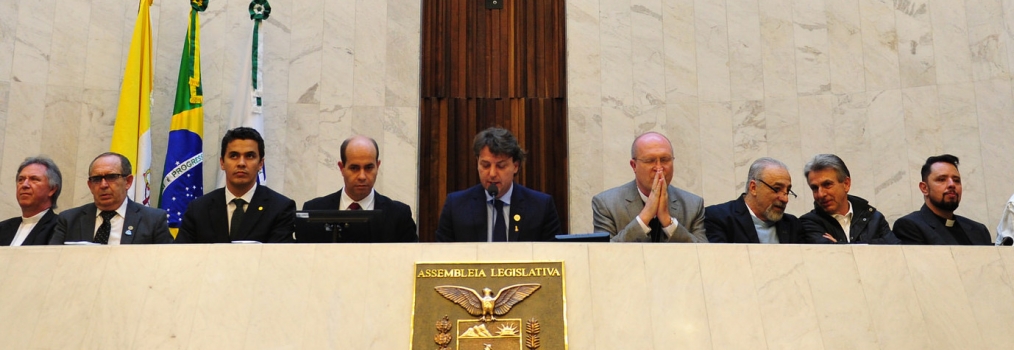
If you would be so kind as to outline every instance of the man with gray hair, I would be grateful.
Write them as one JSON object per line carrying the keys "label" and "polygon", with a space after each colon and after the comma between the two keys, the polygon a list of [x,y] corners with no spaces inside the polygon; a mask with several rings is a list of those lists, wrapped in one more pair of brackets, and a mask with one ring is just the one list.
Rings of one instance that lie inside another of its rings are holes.
{"label": "man with gray hair", "polygon": [[705,227],[708,240],[713,243],[806,243],[802,226],[798,218],[784,211],[790,199],[797,196],[792,190],[791,177],[786,165],[776,159],[765,157],[753,162],[749,169],[745,192],[739,198],[725,203],[708,206],[705,210]]}
{"label": "man with gray hair", "polygon": [[849,170],[841,158],[832,154],[818,154],[804,166],[804,176],[806,177],[814,199],[814,209],[800,218],[803,225],[807,241],[811,243],[853,243],[876,244],[897,244],[901,242],[891,230],[884,215],[871,206],[866,200],[856,196],[848,195],[851,183]]}
{"label": "man with gray hair", "polygon": [[16,181],[17,188],[16,193],[18,202],[23,215],[0,222],[0,246],[46,245],[51,237],[56,222],[57,216],[53,210],[57,208],[57,201],[62,189],[62,176],[60,170],[52,160],[43,156],[26,158],[19,166]]}

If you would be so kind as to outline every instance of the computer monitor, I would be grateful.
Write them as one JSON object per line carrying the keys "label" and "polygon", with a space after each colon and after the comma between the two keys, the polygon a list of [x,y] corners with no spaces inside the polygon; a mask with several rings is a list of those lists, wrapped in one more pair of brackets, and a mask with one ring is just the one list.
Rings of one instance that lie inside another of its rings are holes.
{"label": "computer monitor", "polygon": [[560,242],[610,242],[610,234],[606,232],[595,232],[597,233],[577,234],[563,234],[555,236],[555,241]]}
{"label": "computer monitor", "polygon": [[304,210],[296,212],[295,221],[295,238],[297,243],[323,243],[356,242],[368,241],[369,233],[369,221],[378,219],[383,212],[380,210]]}

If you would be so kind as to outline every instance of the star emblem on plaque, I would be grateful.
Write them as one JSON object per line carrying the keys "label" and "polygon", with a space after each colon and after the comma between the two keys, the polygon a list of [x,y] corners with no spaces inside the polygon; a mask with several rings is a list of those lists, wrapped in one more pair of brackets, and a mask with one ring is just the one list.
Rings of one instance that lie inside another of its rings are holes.
{"label": "star emblem on plaque", "polygon": [[412,333],[412,348],[447,350],[506,350],[567,349],[563,268],[563,262],[535,262],[531,263],[418,263],[416,267],[416,283]]}

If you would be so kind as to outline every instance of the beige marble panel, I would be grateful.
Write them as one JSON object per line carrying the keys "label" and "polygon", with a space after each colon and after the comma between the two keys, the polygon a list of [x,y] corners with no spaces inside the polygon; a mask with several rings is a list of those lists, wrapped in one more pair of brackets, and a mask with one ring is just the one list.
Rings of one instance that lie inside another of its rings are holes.
{"label": "beige marble panel", "polygon": [[749,100],[753,101],[763,99],[764,93],[763,54],[759,6],[759,0],[728,0],[726,4],[729,41],[729,64],[731,97],[733,101]]}
{"label": "beige marble panel", "polygon": [[900,78],[898,39],[893,3],[889,4],[878,0],[858,0],[861,16],[860,26],[862,37],[866,87],[866,91],[875,91],[899,88],[901,83]]}
{"label": "beige marble panel", "polygon": [[733,102],[732,126],[733,124],[734,176],[736,183],[737,193],[743,193],[746,183],[746,176],[753,161],[761,157],[768,156],[767,134],[766,107],[762,101]]}
{"label": "beige marble panel", "polygon": [[[84,65],[84,77],[83,86],[87,88],[111,88],[118,87],[124,68],[120,61],[122,46],[129,46],[129,42],[122,42],[123,16],[111,15],[124,6],[124,2],[116,0],[92,0],[90,9],[86,34],[86,54],[78,58]],[[155,71],[159,70],[160,65],[156,64]],[[160,22],[152,22],[153,27]],[[168,65],[168,62],[162,61],[163,65]],[[158,49],[154,44],[152,49]],[[132,7],[136,8],[136,4]]]}
{"label": "beige marble panel", "polygon": [[764,333],[768,349],[822,349],[823,345],[813,297],[805,270],[800,245],[748,245],[748,251]]}
{"label": "beige marble panel", "polygon": [[764,76],[764,98],[782,98],[795,97],[796,95],[795,38],[792,11],[785,11],[792,6],[792,0],[758,0],[760,23],[760,30],[762,54],[762,72]]}
{"label": "beige marble panel", "polygon": [[[41,148],[37,141],[42,137],[41,123],[44,119],[46,92],[46,86],[16,82],[12,82],[8,93],[10,106],[7,112],[5,129],[6,133],[3,146],[4,153],[2,161],[2,173],[9,174],[15,174],[19,165],[26,157],[38,154]],[[0,176],[0,188],[14,190],[15,185],[13,176]]]}
{"label": "beige marble panel", "polygon": [[580,42],[584,45],[567,45],[567,92],[569,104],[569,108],[572,114],[575,106],[584,107],[599,106],[602,102],[602,69],[599,5],[599,1],[583,0],[567,1],[566,14],[566,34],[568,42]]}
{"label": "beige marble panel", "polygon": [[137,330],[131,346],[135,348],[156,349],[176,349],[188,347],[196,307],[200,296],[201,280],[195,278],[194,272],[200,271],[207,261],[212,245],[181,245],[172,247],[166,246],[148,248],[146,259],[154,264],[149,271],[151,284],[143,302],[137,304],[139,316]]}
{"label": "beige marble panel", "polygon": [[[45,155],[51,158],[61,170],[65,182],[70,180],[66,171],[75,169],[77,163],[82,161],[74,153],[66,151],[76,147],[79,142],[79,129],[71,127],[54,127],[46,129],[42,136],[42,143],[39,150],[39,154]],[[78,88],[55,86],[50,86],[47,92],[46,103],[42,125],[62,125],[68,116],[75,116],[80,114],[84,107],[82,90]],[[67,186],[61,192],[61,198],[74,198],[75,191],[72,186]],[[64,201],[60,209],[72,208],[66,205],[71,201]],[[16,172],[16,166],[11,173]]]}
{"label": "beige marble panel", "polygon": [[[304,329],[293,331],[300,340],[292,344],[299,344],[298,348],[332,348],[336,349],[369,348],[364,336],[345,336],[346,334],[361,335],[366,332],[362,319],[367,313],[367,303],[363,302],[372,291],[368,283],[359,283],[370,278],[370,249],[365,249],[360,245],[340,245],[322,244],[316,246],[313,261],[302,268],[311,271],[312,276],[317,276],[307,290],[306,300],[311,307],[305,308],[304,319],[316,319],[324,322],[304,323]],[[352,283],[362,287],[356,288],[342,288]],[[404,251],[403,247],[395,247],[391,250],[400,250]]]}
{"label": "beige marble panel", "polygon": [[757,289],[755,284],[747,245],[705,245],[697,245],[702,284],[713,348],[728,349],[764,348],[767,343],[761,317],[760,302],[756,293]]}
{"label": "beige marble panel", "polygon": [[964,3],[960,1],[940,0],[928,0],[930,20],[936,66],[937,84],[946,84],[971,81],[973,76],[971,54],[967,29],[966,13]]}
{"label": "beige marble panel", "polygon": [[[603,183],[601,151],[595,151],[601,147],[601,137],[595,137],[596,134],[601,135],[601,128],[597,127],[593,119],[601,119],[599,108],[569,107],[568,112],[568,131],[569,153],[568,158],[569,192],[568,196],[570,215],[568,233],[587,233],[593,231],[593,221],[590,206],[592,197],[602,191],[608,185]],[[623,165],[617,161],[617,166]]]}
{"label": "beige marble panel", "polygon": [[952,254],[952,247],[904,246],[903,250],[915,290],[925,319],[928,338],[927,342],[931,347],[942,349],[965,348],[985,348],[965,288],[953,282],[960,280],[961,276]]}
{"label": "beige marble panel", "polygon": [[19,1],[6,1],[0,4],[0,82],[9,84],[12,80],[13,76],[12,63],[16,38],[16,29],[18,22],[17,18],[19,13],[18,9],[19,5]]}
{"label": "beige marble panel", "polygon": [[798,216],[812,209],[811,200],[804,191],[808,187],[806,179],[802,175],[803,166],[808,159],[804,159],[804,154],[800,140],[805,137],[800,130],[800,119],[798,103],[798,99],[794,97],[787,98],[773,98],[765,100],[767,133],[767,156],[777,159],[785,163],[793,180],[794,191],[800,197],[794,198],[790,197],[787,212]]}
{"label": "beige marble panel", "polygon": [[385,70],[386,44],[388,32],[388,3],[385,1],[357,0],[355,8],[356,12],[356,46],[354,59],[355,65],[353,83],[355,88],[353,92],[354,100],[357,105],[380,106],[385,105]]}
{"label": "beige marble panel", "polygon": [[663,8],[660,2],[656,0],[630,0],[630,15],[631,49],[630,53],[632,66],[637,68],[631,70],[633,79],[632,92],[634,105],[660,105],[666,102],[665,64],[664,59],[665,52],[663,44],[665,34],[662,21]]}
{"label": "beige marble panel", "polygon": [[[967,213],[969,218],[986,224],[990,228],[994,227],[999,220],[999,212],[996,208],[1002,208],[1010,196],[1010,184],[1014,183],[1014,164],[1005,160],[1010,159],[1010,150],[1014,149],[1014,142],[1009,135],[1014,135],[1014,126],[1009,121],[1009,117],[1014,115],[1014,99],[1011,98],[1012,94],[1011,81],[1004,79],[976,82],[975,91],[984,175],[986,184],[996,184],[996,190],[987,190],[984,198],[987,205],[987,216],[973,216],[974,213]],[[996,232],[991,232],[994,237]]]}
{"label": "beige marble panel", "polygon": [[674,168],[673,185],[693,193],[703,193],[702,154],[696,150],[701,149],[702,136],[700,132],[700,123],[698,115],[698,100],[693,97],[678,97],[677,102],[666,104],[666,119],[664,132],[668,137],[673,145],[674,153]]}
{"label": "beige marble panel", "polygon": [[599,139],[602,143],[601,154],[602,160],[601,168],[603,175],[603,185],[600,191],[617,186],[633,180],[633,171],[630,165],[631,155],[631,144],[637,135],[632,108],[625,108],[603,107],[601,111],[601,127],[603,138]]}
{"label": "beige marble panel", "polygon": [[898,37],[899,64],[901,71],[901,82],[903,87],[926,86],[936,84],[936,70],[934,48],[934,40],[932,36],[931,20],[928,5],[929,0],[916,0],[895,4],[895,14]]}
{"label": "beige marble panel", "polygon": [[11,63],[12,81],[33,84],[46,84],[48,80],[49,63],[51,55],[51,48],[54,25],[55,12],[57,7],[55,0],[19,2],[18,8],[16,36]]}
{"label": "beige marble panel", "polygon": [[284,159],[286,163],[285,173],[286,181],[289,185],[286,190],[285,195],[300,203],[325,194],[316,192],[316,184],[319,180],[313,177],[315,172],[306,170],[316,168],[318,156],[316,152],[320,137],[319,133],[320,117],[318,105],[314,104],[301,104],[291,103],[288,112],[289,122],[286,126],[286,139],[284,154],[278,154],[277,159]]}
{"label": "beige marble panel", "polygon": [[[671,104],[679,104],[687,96],[698,96],[698,86],[695,20],[694,19],[694,0],[689,0],[662,1],[662,24],[665,35],[663,39],[665,72],[666,103]],[[568,41],[577,40],[572,34],[574,30],[572,26],[568,26]],[[568,58],[568,65],[574,64],[572,57],[577,56],[572,54]],[[572,10],[573,6],[568,3],[568,15]],[[575,97],[572,93],[569,98],[576,102]],[[579,42],[588,42],[584,39]]]}
{"label": "beige marble panel", "polygon": [[852,250],[859,277],[865,294],[868,308],[882,349],[910,349],[917,350],[930,348],[926,325],[904,254],[896,254],[897,247],[871,245],[867,246],[857,245]]}
{"label": "beige marble panel", "polygon": [[[869,137],[869,151],[876,152],[875,156],[865,157],[869,167],[863,181],[874,187],[867,198],[891,222],[910,211],[909,203],[912,196],[912,185],[909,181],[907,164],[908,150],[905,140],[897,131],[905,129],[905,103],[904,92],[896,90],[889,90],[867,96],[869,105],[867,110],[868,122],[866,126]],[[933,88],[929,87],[929,92],[936,92]]]}
{"label": "beige marble panel", "polygon": [[[652,334],[653,324],[646,324],[644,320],[650,320],[650,290],[656,289],[647,283],[647,266],[643,253],[641,244],[588,244],[588,269],[596,272],[590,276],[591,285],[598,286],[591,291],[591,305],[592,317],[584,322],[591,322],[595,329],[594,340],[596,349],[618,349],[622,348],[641,349],[652,349]],[[624,298],[616,298],[617,295],[624,295]],[[622,337],[614,336],[621,333]]]}
{"label": "beige marble panel", "polygon": [[[159,260],[148,259],[164,247],[145,245],[137,246],[111,247],[120,250],[115,254],[110,254],[106,262],[100,281],[96,281],[98,294],[92,304],[93,309],[88,317],[97,322],[90,322],[85,328],[87,332],[83,339],[82,348],[96,349],[133,348],[143,315],[138,305],[143,305],[156,281],[154,275],[146,272],[154,270],[159,266]],[[113,328],[116,332],[109,332]]]}
{"label": "beige marble panel", "polygon": [[592,289],[590,275],[589,257],[588,249],[589,245],[604,245],[609,243],[586,244],[580,243],[567,244],[555,243],[532,243],[532,256],[534,261],[564,261],[564,284],[566,308],[567,338],[569,348],[576,349],[595,349],[595,325],[586,321],[593,319],[592,309],[581,305],[592,305]]}
{"label": "beige marble panel", "polygon": [[[814,155],[822,153],[835,153],[834,135],[834,123],[831,116],[832,96],[825,95],[821,96],[800,96],[798,100],[799,128],[801,137],[802,165],[808,162]],[[809,186],[798,186],[806,189],[797,192],[801,197],[810,198]],[[802,175],[802,168],[799,168],[796,173]],[[802,183],[806,183],[804,178]]]}
{"label": "beige marble panel", "polygon": [[[419,188],[418,183],[419,153],[418,149],[419,141],[419,107],[386,107],[384,113],[384,129],[382,137],[384,141],[381,149],[382,161],[384,172],[378,175],[378,188],[391,198],[405,203],[412,207],[414,213],[418,210],[417,201]],[[328,179],[318,179],[319,183]]]}
{"label": "beige marble panel", "polygon": [[727,10],[725,2],[721,2],[702,0],[695,0],[694,5],[696,52],[698,91],[698,96],[702,101],[715,102],[726,102],[731,100],[731,82],[729,36]]}
{"label": "beige marble panel", "polygon": [[259,272],[254,279],[250,304],[259,306],[250,310],[248,327],[246,331],[245,348],[293,348],[304,339],[300,333],[304,328],[300,326],[308,313],[318,305],[317,300],[310,298],[310,287],[319,277],[310,267],[317,260],[314,253],[306,251],[306,247],[301,245],[285,245],[264,250],[259,257]]}
{"label": "beige marble panel", "polygon": [[80,247],[66,247],[62,249],[80,249],[72,254],[61,254],[57,263],[48,270],[51,280],[48,288],[44,289],[44,295],[35,295],[44,302],[35,310],[38,314],[38,323],[32,335],[31,348],[86,348],[84,341],[89,335],[90,324],[81,325],[81,320],[103,320],[96,316],[100,311],[98,304],[103,303],[100,292],[104,276],[108,272],[107,266],[109,251],[118,247],[98,246],[84,246]]}
{"label": "beige marble panel", "polygon": [[[361,348],[394,349],[403,349],[408,347],[411,336],[410,327],[403,326],[412,324],[413,299],[409,291],[414,290],[414,278],[386,278],[371,280],[367,287],[367,295],[390,295],[391,291],[405,291],[394,295],[383,304],[370,306],[360,321],[364,330],[362,336],[366,342]],[[430,244],[421,251],[416,243],[386,244],[384,249],[370,249],[369,268],[369,276],[414,276],[416,262],[433,261],[440,259],[448,259],[442,261],[469,261],[476,260],[473,249],[461,249],[468,244],[459,244],[456,250],[464,251],[460,258],[457,253],[449,253],[449,249],[433,249],[438,245]],[[471,258],[464,258],[469,253],[473,254]]]}
{"label": "beige marble panel", "polygon": [[[267,171],[267,185],[281,193],[287,193],[286,187],[290,185],[303,186],[299,182],[289,183],[298,180],[286,178],[289,164],[284,157],[288,143],[288,134],[290,119],[287,104],[278,99],[274,104],[264,104],[265,110],[265,131],[262,135],[265,141],[265,167]],[[302,138],[295,138],[293,142],[301,142]],[[222,135],[227,127],[223,127]],[[221,136],[217,137],[220,143]]]}
{"label": "beige marble panel", "polygon": [[[955,96],[944,91],[937,92],[935,88],[912,88],[902,90],[905,115],[904,126],[905,136],[908,150],[907,163],[908,174],[904,182],[910,189],[910,194],[907,201],[908,204],[901,208],[897,208],[903,215],[916,210],[923,204],[923,198],[917,184],[921,181],[921,167],[927,157],[943,153],[943,121],[948,117],[941,112],[948,107],[941,104],[948,99],[944,96]],[[967,88],[971,88],[970,84],[960,84]],[[974,114],[974,104],[969,112]],[[897,217],[888,217],[892,222]]]}
{"label": "beige marble panel", "polygon": [[599,34],[601,42],[600,55],[601,59],[600,68],[601,79],[599,83],[601,87],[601,105],[611,107],[632,106],[635,102],[632,88],[634,83],[633,75],[632,46],[631,2],[626,1],[599,2]]}
{"label": "beige marble panel", "polygon": [[872,177],[872,158],[868,156],[871,144],[871,136],[868,132],[869,124],[876,119],[868,114],[869,102],[885,92],[875,91],[876,92],[834,95],[832,114],[834,130],[835,153],[843,160],[850,170],[852,181],[850,193],[868,199],[872,199],[874,194],[874,185]]}
{"label": "beige marble panel", "polygon": [[476,250],[478,258],[483,261],[502,261],[506,262],[527,261],[532,261],[533,257],[533,248],[531,244],[522,242],[512,242],[510,243],[501,243],[485,245],[479,245]]}
{"label": "beige marble panel", "polygon": [[309,104],[319,104],[321,100],[318,91],[320,87],[322,74],[322,43],[324,34],[323,3],[319,1],[292,1],[292,18],[298,19],[298,25],[293,25],[289,43],[289,51],[288,103]]}
{"label": "beige marble panel", "polygon": [[652,329],[654,349],[684,348],[703,349],[712,347],[711,331],[709,326],[708,311],[706,303],[696,245],[685,245],[649,244],[643,246],[643,254],[646,267],[646,281],[649,286],[659,286],[655,288],[650,288],[648,297],[651,305],[650,320]]}
{"label": "beige marble panel", "polygon": [[846,0],[844,1],[825,1],[827,17],[828,51],[829,56],[831,92],[840,94],[865,91],[865,85],[862,34],[860,29],[861,23],[858,0]]}
{"label": "beige marble panel", "polygon": [[[48,84],[63,86],[79,86],[83,85],[85,66],[82,57],[86,57],[88,33],[77,26],[54,26],[52,30],[51,46],[49,56]],[[53,21],[57,23],[75,23],[81,26],[88,26],[91,7],[88,0],[69,0],[60,2],[60,6],[56,6]]]}
{"label": "beige marble panel", "polygon": [[825,5],[820,1],[793,1],[792,6],[792,13],[794,24],[795,66],[796,70],[797,92],[801,95],[812,95],[825,94],[830,92],[829,49],[827,19]]}
{"label": "beige marble panel", "polygon": [[[45,296],[49,291],[59,260],[62,247],[24,247],[20,248],[4,248],[0,255],[8,258],[9,262],[3,260],[3,279],[4,283],[0,283],[0,293],[8,302],[0,303],[0,336],[3,341],[4,347],[25,349],[31,346],[33,339],[33,334],[44,314],[40,313],[45,304]],[[41,323],[43,329],[52,326],[48,323]],[[57,315],[49,314],[46,319],[54,319]]]}
{"label": "beige marble panel", "polygon": [[221,348],[243,344],[246,340],[254,308],[255,290],[246,288],[237,289],[232,286],[253,286],[258,279],[261,268],[261,253],[263,245],[252,244],[244,246],[232,246],[227,249],[210,249],[201,272],[197,277],[200,283],[194,287],[199,293],[195,308],[188,345],[212,348]]}
{"label": "beige marble panel", "polygon": [[87,186],[86,178],[91,161],[99,154],[108,150],[111,138],[119,92],[114,90],[89,90],[85,89],[81,100],[84,110],[79,117],[79,120],[70,120],[71,125],[76,125],[79,135],[87,135],[87,137],[79,137],[76,149],[69,149],[75,153],[77,162],[69,164],[60,164],[65,188],[61,195],[61,208],[69,208],[93,202],[93,198]]}
{"label": "beige marble panel", "polygon": [[[976,88],[971,82],[959,84],[938,86],[938,110],[940,118],[941,138],[943,145],[939,153],[950,153],[960,158],[960,170],[962,177],[962,202],[958,214],[986,219],[991,211],[997,211],[987,200],[987,193],[991,185],[984,167],[984,154],[981,149],[983,145],[980,140],[980,128],[992,128],[992,125],[980,125],[979,119],[976,115]],[[1006,183],[997,183],[1001,192],[1009,191]],[[923,202],[921,192],[913,190],[918,200],[920,206]],[[991,223],[984,222],[992,232],[995,227]],[[921,167],[926,157],[916,159]],[[914,183],[921,181],[921,177],[917,177]]]}
{"label": "beige marble panel", "polygon": [[386,86],[385,95],[385,106],[392,107],[400,107],[413,106],[418,109],[420,92],[421,18],[421,1],[405,0],[391,1],[387,15],[388,26],[386,55],[384,59],[386,70],[384,82]]}
{"label": "beige marble panel", "polygon": [[952,247],[951,251],[959,273],[973,313],[977,321],[977,328],[981,334],[986,348],[1003,348],[1010,345],[1008,334],[1010,324],[1014,324],[1014,305],[1003,301],[1014,300],[1014,290],[1009,276],[998,251],[1003,248],[963,247]]}
{"label": "beige marble panel", "polygon": [[1000,257],[1004,264],[1005,269],[1007,272],[1008,279],[1014,278],[1014,249],[998,249]]}
{"label": "beige marble panel", "polygon": [[[343,180],[338,163],[340,159],[340,144],[347,138],[353,136],[351,131],[352,123],[352,108],[338,106],[326,107],[321,105],[320,121],[317,127],[318,131],[316,147],[316,195],[321,196],[327,193],[332,193],[343,188]],[[381,178],[391,164],[384,166],[386,158],[384,153],[388,148],[381,146]]]}
{"label": "beige marble panel", "polygon": [[876,349],[881,347],[878,342],[868,305],[851,246],[847,245],[801,245],[803,260],[810,287],[823,341],[823,347],[830,348]]}
{"label": "beige marble panel", "polygon": [[356,44],[355,39],[356,0],[324,0],[323,7],[324,16],[321,61],[320,86],[317,92],[322,106],[322,110],[330,111],[341,108],[347,108],[353,104],[355,53]]}
{"label": "beige marble panel", "polygon": [[966,14],[968,22],[968,36],[971,46],[973,68],[976,80],[983,80],[1002,77],[1010,77],[1007,59],[1008,50],[1006,41],[1010,38],[1004,31],[1002,6],[999,0],[970,0],[965,2]]}
{"label": "beige marble panel", "polygon": [[702,172],[704,176],[702,184],[703,191],[697,194],[703,197],[706,205],[725,202],[742,192],[736,185],[739,177],[734,171],[735,167],[734,139],[731,132],[733,111],[729,103],[713,102],[706,102],[702,101],[699,105],[699,118],[708,122],[700,123],[700,140],[709,140],[701,145]]}

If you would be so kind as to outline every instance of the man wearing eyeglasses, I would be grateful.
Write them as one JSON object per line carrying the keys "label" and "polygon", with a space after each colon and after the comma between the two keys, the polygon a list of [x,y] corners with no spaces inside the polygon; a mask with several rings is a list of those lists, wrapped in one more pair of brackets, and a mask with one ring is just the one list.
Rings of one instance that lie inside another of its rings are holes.
{"label": "man wearing eyeglasses", "polygon": [[88,186],[95,202],[61,212],[49,244],[106,244],[111,245],[130,244],[173,243],[173,238],[168,230],[167,215],[165,211],[141,205],[127,198],[127,193],[133,180],[131,163],[127,158],[117,153],[107,152],[100,155],[93,160],[89,168]]}
{"label": "man wearing eyeglasses", "polygon": [[856,196],[848,195],[851,183],[849,170],[841,158],[832,154],[818,154],[804,166],[804,174],[814,197],[814,209],[800,218],[804,228],[807,242],[816,243],[898,244],[900,241],[891,230],[884,215],[871,206],[866,200]]}
{"label": "man wearing eyeglasses", "polygon": [[785,164],[775,159],[766,157],[755,160],[749,169],[746,185],[746,192],[736,199],[725,203],[709,206],[705,210],[705,224],[708,240],[713,243],[806,243],[802,226],[798,218],[784,212],[790,198],[796,198],[796,194],[792,191],[791,176]]}
{"label": "man wearing eyeglasses", "polygon": [[631,147],[631,158],[629,162],[635,176],[635,180],[620,186],[605,191],[593,197],[592,205],[595,232],[609,232],[613,242],[708,242],[705,234],[703,198],[670,185],[673,175],[673,150],[670,141],[662,134],[655,132],[648,132],[637,137]]}

